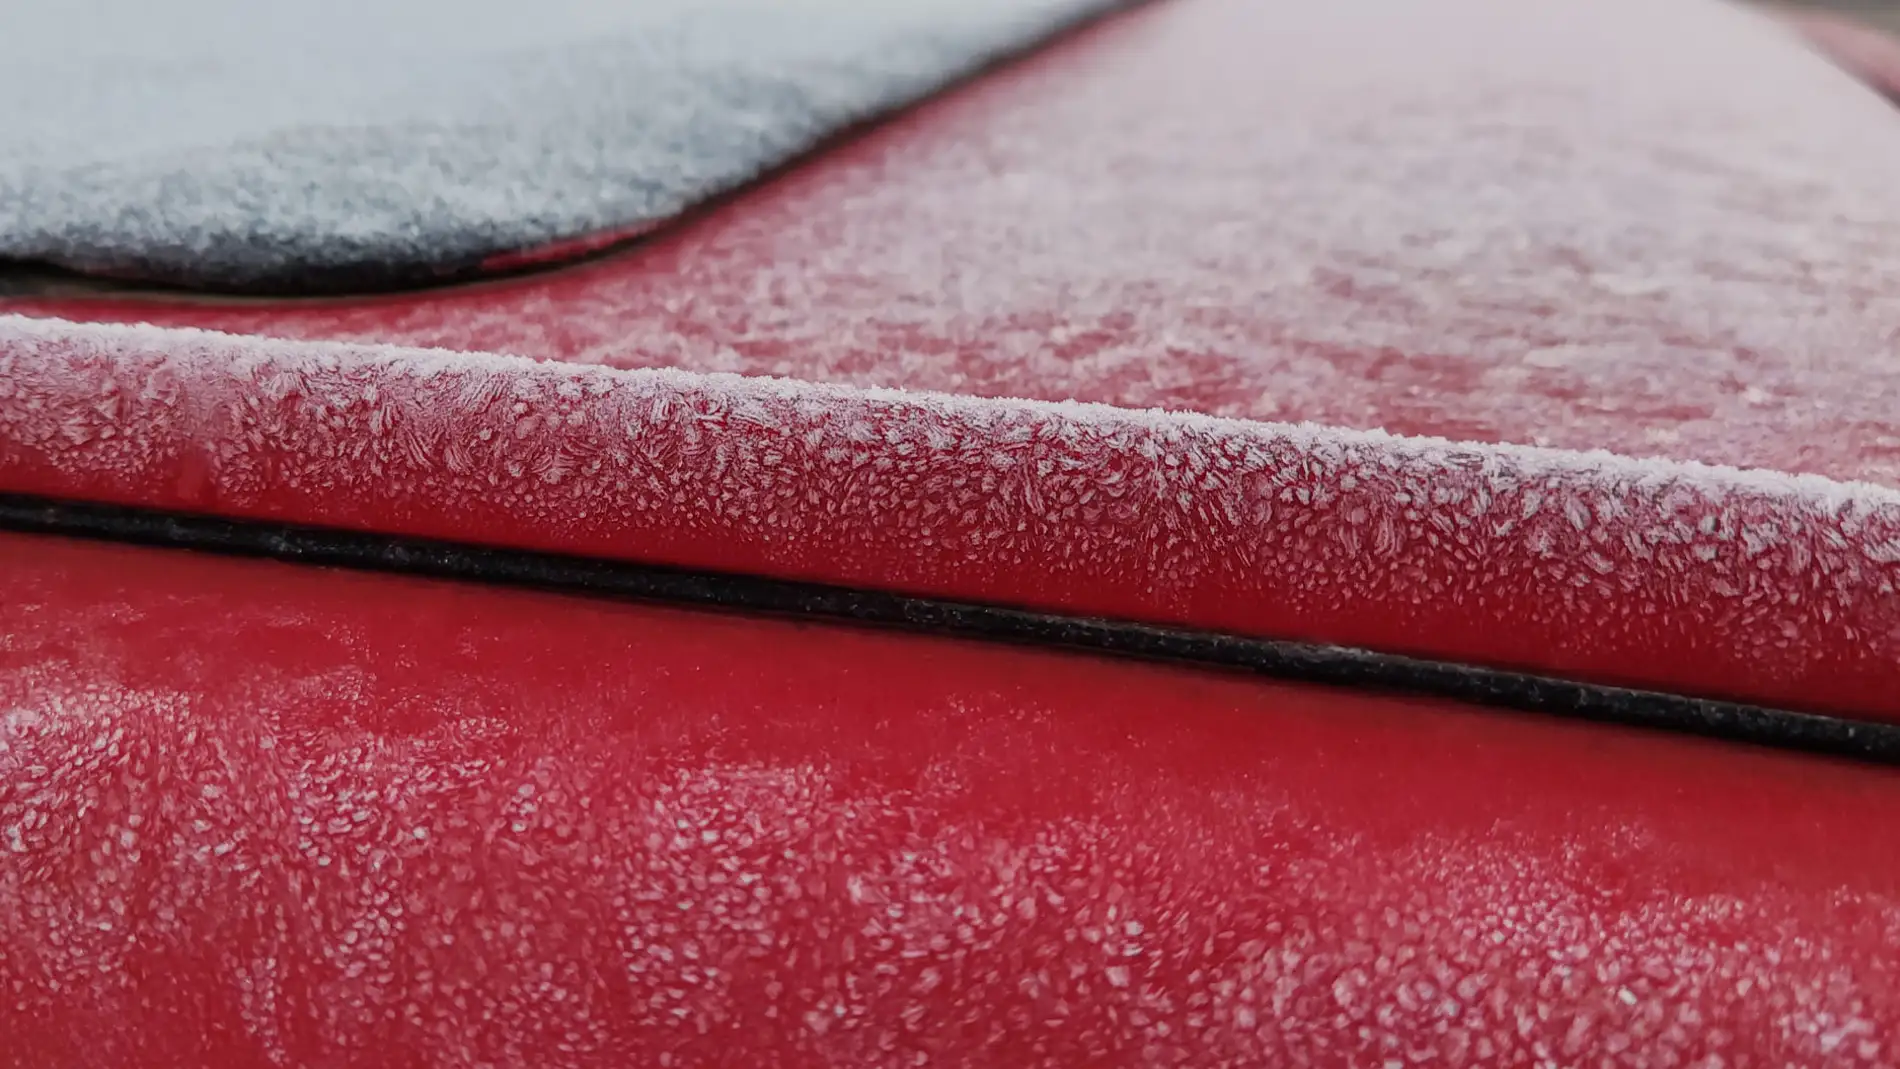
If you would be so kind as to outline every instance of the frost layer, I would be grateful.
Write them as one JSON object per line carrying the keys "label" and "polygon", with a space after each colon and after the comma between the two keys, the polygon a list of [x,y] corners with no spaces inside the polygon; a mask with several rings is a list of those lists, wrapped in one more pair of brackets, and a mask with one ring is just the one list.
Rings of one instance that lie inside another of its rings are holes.
{"label": "frost layer", "polygon": [[1900,486],[1900,130],[1891,106],[1755,13],[1711,0],[1337,0],[1325,3],[1174,0],[1122,16],[832,150],[626,256],[541,278],[373,301],[260,304],[41,302],[35,308],[70,319],[121,318],[283,337],[392,343],[633,366],[784,376],[842,384],[1106,403],[1769,468]]}
{"label": "frost layer", "polygon": [[1900,1038],[1900,781],[1885,770],[1667,736],[1101,658],[64,540],[0,536],[0,1063],[46,1069],[161,1066],[668,1067],[1365,1067],[1667,1069],[1891,1067]]}
{"label": "frost layer", "polygon": [[0,259],[40,260],[88,271],[210,286],[286,289],[411,282],[472,270],[493,254],[661,221],[790,157],[853,122],[889,110],[1112,4],[1113,0],[556,0],[528,5],[497,0],[344,0],[305,5],[199,0],[154,6],[138,0],[22,0],[0,17]]}
{"label": "frost layer", "polygon": [[392,533],[822,582],[1371,649],[1878,718],[1900,720],[1900,492],[1870,485],[1679,463],[1080,405],[891,392],[674,371],[623,371],[504,357],[0,317],[0,490]]}

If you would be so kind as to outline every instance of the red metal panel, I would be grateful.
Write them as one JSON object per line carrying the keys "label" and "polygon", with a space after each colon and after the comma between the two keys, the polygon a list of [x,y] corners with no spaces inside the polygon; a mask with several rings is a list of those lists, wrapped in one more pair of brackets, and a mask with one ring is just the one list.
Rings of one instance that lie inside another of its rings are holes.
{"label": "red metal panel", "polygon": [[1435,0],[1338,0],[1328,3],[1177,0],[1140,9],[910,113],[620,257],[575,271],[433,293],[306,303],[39,301],[17,306],[74,318],[144,321],[283,336],[426,345],[625,366],[668,366],[982,395],[1084,400],[1778,469],[1900,483],[1900,362],[1891,359],[1900,319],[1900,116],[1764,15],[1715,0]]}
{"label": "red metal panel", "polygon": [[0,1065],[24,1066],[915,1065],[1863,1065],[1891,1060],[1900,1008],[1900,783],[1890,771],[1672,737],[1084,656],[33,537],[0,536]]}
{"label": "red metal panel", "polygon": [[1554,451],[1456,445],[1351,432],[1089,407],[857,390],[769,380],[586,368],[475,355],[0,319],[0,491],[497,545],[1323,643],[1894,722],[1900,710],[1900,491]]}
{"label": "red metal panel", "polygon": [[[141,319],[272,335],[434,345],[615,365],[776,374],[836,384],[1092,401],[1781,469],[1880,485],[1801,484],[1573,456],[1525,462],[1522,455],[1331,437],[1283,428],[1209,431],[1207,439],[1275,446],[1269,493],[1222,472],[1176,477],[1197,458],[1151,436],[1145,417],[1008,415],[1014,430],[1115,426],[1125,450],[990,440],[971,408],[822,393],[775,434],[697,419],[641,428],[662,485],[586,473],[602,440],[549,423],[558,371],[513,371],[525,416],[435,397],[421,413],[343,395],[191,422],[159,421],[182,460],[100,474],[63,435],[98,431],[102,413],[171,396],[164,388],[117,397],[71,394],[62,417],[0,398],[38,440],[10,442],[11,488],[578,551],[1306,639],[1885,719],[1900,716],[1900,536],[1900,363],[1891,358],[1900,320],[1900,125],[1888,106],[1757,14],[1713,3],[1348,0],[1330,5],[1178,0],[1133,12],[913,113],[618,257],[582,269],[438,293],[297,303],[41,300],[12,307],[85,319]],[[960,457],[921,462],[842,426],[875,409],[867,434],[926,428]],[[1063,501],[1104,501],[1136,470],[1162,489],[1118,504],[1121,520],[1077,522]],[[1073,467],[1050,478],[1026,462],[1001,478],[970,457],[990,445]],[[220,464],[246,449],[269,478],[258,493],[221,480]],[[409,453],[369,430],[385,418],[431,448],[464,434],[467,450]],[[551,464],[575,507],[554,508],[526,464]],[[791,459],[769,477],[733,468],[731,456]],[[701,382],[681,398],[745,392]],[[237,354],[243,345],[147,341]],[[820,432],[816,454],[792,439]]]}

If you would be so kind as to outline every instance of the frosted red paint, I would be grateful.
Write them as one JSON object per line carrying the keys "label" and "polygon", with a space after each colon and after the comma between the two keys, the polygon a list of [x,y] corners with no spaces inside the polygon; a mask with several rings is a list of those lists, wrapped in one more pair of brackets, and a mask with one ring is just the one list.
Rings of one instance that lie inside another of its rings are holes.
{"label": "frosted red paint", "polygon": [[1853,16],[1805,9],[1788,9],[1777,13],[1818,50],[1883,94],[1900,104],[1900,39]]}
{"label": "frosted red paint", "polygon": [[[546,277],[373,300],[259,304],[43,301],[16,304],[34,313],[199,324],[262,334],[421,343],[617,365],[776,373],[837,384],[1092,400],[1774,468],[1900,486],[1900,182],[1900,127],[1887,106],[1756,14],[1713,3],[1346,0],[1332,5],[1181,0],[1140,10],[902,118],[617,259]],[[1724,474],[1677,502],[1649,468],[1572,455],[1555,464],[1585,480],[1527,487],[1500,453],[1391,442],[1347,459],[1435,457],[1387,480],[1340,467],[1283,427],[1210,431],[1224,442],[1281,441],[1271,492],[1180,469],[1189,452],[1134,457],[1159,485],[1128,499],[1151,514],[1088,520],[1115,470],[1058,442],[1003,480],[981,466],[986,417],[953,415],[950,455],[919,464],[858,430],[901,435],[939,404],[810,393],[811,405],[840,404],[845,451],[833,457],[772,436],[817,430],[831,417],[799,408],[774,431],[669,418],[606,469],[585,434],[493,406],[486,390],[550,389],[560,374],[510,370],[463,404],[429,399],[448,419],[359,397],[282,404],[262,394],[196,422],[150,416],[144,431],[168,444],[138,469],[102,470],[137,440],[105,441],[106,406],[165,401],[169,388],[90,398],[113,379],[97,367],[68,391],[51,367],[50,392],[82,412],[14,405],[10,488],[578,551],[1328,641],[1888,719],[1900,717],[1900,546],[1887,493]],[[214,370],[184,400],[187,410],[245,388]],[[378,426],[434,419],[396,455]],[[271,362],[271,348],[218,342],[224,360]],[[222,472],[219,457],[256,448],[256,471]],[[144,376],[166,342],[148,340],[126,375]],[[768,476],[727,460],[791,458]],[[643,455],[666,468],[624,483]]]}
{"label": "frosted red paint", "polygon": [[[1887,1065],[1900,1041],[1900,782],[1884,770],[1178,668],[17,536],[0,536],[0,1065],[1383,1065]],[[1684,4],[1182,0],[1154,7],[923,111],[619,260],[547,278],[374,301],[266,305],[40,302],[16,307],[304,336],[439,344],[595,362],[786,373],[830,382],[1096,400],[1775,467],[1896,484],[1897,147],[1873,100],[1738,11]],[[296,349],[257,341],[10,328],[0,359],[3,488],[691,563],[1335,640],[1894,717],[1896,523],[1889,490],[1669,465],[1140,414],[518,366],[488,356]]]}
{"label": "frosted red paint", "polygon": [[1699,466],[1075,405],[998,401],[672,372],[617,371],[489,356],[0,318],[0,491],[449,539],[1322,642],[1900,721],[1900,490]]}
{"label": "frosted red paint", "polygon": [[1889,771],[1691,740],[1091,657],[9,534],[0,541],[0,1065],[23,1066],[950,1066],[1375,1065],[1842,1066],[1892,1064],[1900,1018],[1900,782]]}
{"label": "frosted red paint", "polygon": [[[1900,125],[1885,105],[1758,15],[1712,3],[1351,0],[1303,5],[1181,0],[1135,12],[912,114],[611,261],[539,278],[375,300],[261,304],[41,301],[17,305],[32,312],[198,324],[263,334],[431,344],[585,362],[779,374],[839,384],[1089,400],[1755,466],[1900,485],[1900,182]],[[611,554],[1333,641],[1861,715],[1900,716],[1891,519],[1737,497],[1676,517],[1638,469],[1570,458],[1607,475],[1590,486],[1605,515],[1644,514],[1654,525],[1588,518],[1540,550],[1513,519],[1429,499],[1475,486],[1458,473],[1420,472],[1406,499],[1376,500],[1364,515],[1409,519],[1420,527],[1397,578],[1384,568],[1378,527],[1359,533],[1337,515],[1299,538],[1231,514],[1236,498],[1171,482],[1193,578],[1149,552],[1154,536],[1127,526],[1063,532],[1037,511],[1044,475],[991,521],[951,520],[954,531],[1007,549],[975,565],[939,544],[953,495],[890,483],[843,514],[782,506],[778,532],[739,534],[730,500],[756,492],[716,457],[699,467],[671,443],[650,443],[706,501],[616,521],[599,504],[630,497],[591,486],[593,507],[506,512],[510,468],[415,477],[430,505],[349,466],[382,447],[370,436],[290,442],[316,425],[289,411],[271,431],[291,453],[329,450],[302,485],[248,498],[248,513]],[[114,498],[232,508],[190,471],[148,473]],[[48,452],[45,491],[96,495],[102,486]],[[493,501],[455,504],[438,492],[458,479],[491,479]],[[544,461],[564,438],[509,424]],[[858,440],[852,462],[906,463]],[[1301,485],[1328,501],[1344,488],[1310,472]],[[1045,531],[1022,550],[1011,522]],[[743,425],[719,441],[747,450]]]}
{"label": "frosted red paint", "polygon": [[1900,124],[1889,105],[1808,50],[1769,17],[1715,0],[1338,0],[1326,3],[1174,0],[1134,12],[900,118],[617,259],[546,277],[374,300],[261,305],[72,300],[17,305],[70,318],[138,320],[285,336],[415,344],[611,364],[773,374],[857,385],[1103,402],[1762,467],[1900,483]]}

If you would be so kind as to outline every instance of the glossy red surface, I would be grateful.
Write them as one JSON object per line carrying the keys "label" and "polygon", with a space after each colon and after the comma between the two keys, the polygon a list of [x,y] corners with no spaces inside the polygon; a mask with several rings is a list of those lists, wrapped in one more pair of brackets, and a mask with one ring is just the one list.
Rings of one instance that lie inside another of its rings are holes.
{"label": "glossy red surface", "polygon": [[1675,738],[1193,670],[919,637],[24,536],[0,536],[0,1064],[15,1066],[209,1066],[1432,1065],[1811,1066],[1891,1064],[1900,1024],[1900,782],[1891,771]]}

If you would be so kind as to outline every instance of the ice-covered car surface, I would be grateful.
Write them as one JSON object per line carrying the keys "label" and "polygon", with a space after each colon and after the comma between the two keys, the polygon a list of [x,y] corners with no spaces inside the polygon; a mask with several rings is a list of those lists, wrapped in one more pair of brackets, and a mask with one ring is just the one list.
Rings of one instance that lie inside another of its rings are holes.
{"label": "ice-covered car surface", "polygon": [[1116,4],[1111,0],[633,0],[555,0],[526,5],[495,0],[347,0],[310,4],[199,0],[155,6],[138,0],[34,1],[10,7],[0,39],[0,89],[11,109],[0,129],[0,255],[153,281],[289,293],[432,281],[507,266],[550,245],[596,244],[637,233],[769,169],[849,125],[896,107]]}
{"label": "ice-covered car surface", "polygon": [[[1900,1023],[1900,593],[1900,116],[1765,15],[1712,3],[1167,0],[1112,15],[713,203],[696,184],[639,245],[565,269],[436,290],[265,302],[17,270],[0,314],[0,524],[0,686],[0,1062],[19,1064],[1880,1065]],[[270,216],[241,198],[202,218],[240,230]],[[33,199],[0,179],[0,238]],[[606,218],[537,238],[580,238],[625,236]],[[1023,46],[1053,22],[1009,22]]]}

